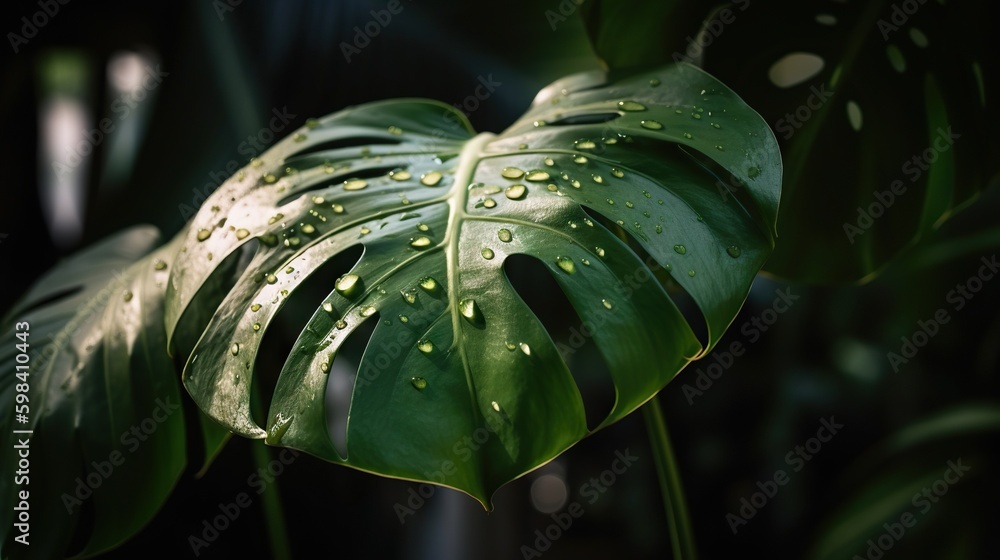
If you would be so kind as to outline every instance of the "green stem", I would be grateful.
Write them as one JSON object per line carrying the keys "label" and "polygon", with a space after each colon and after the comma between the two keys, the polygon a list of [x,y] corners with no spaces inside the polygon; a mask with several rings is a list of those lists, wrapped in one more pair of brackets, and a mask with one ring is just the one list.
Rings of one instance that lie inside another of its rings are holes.
{"label": "green stem", "polygon": [[[265,524],[267,529],[270,552],[270,557],[277,560],[290,560],[292,556],[281,502],[277,479],[272,479],[261,494]],[[251,444],[254,461],[259,473],[268,471],[271,458],[268,446],[262,441],[252,441]],[[262,408],[258,391],[254,389],[251,393],[251,406],[254,411],[260,413]],[[257,383],[256,376],[253,382]]]}
{"label": "green stem", "polygon": [[657,396],[653,396],[642,408],[643,415],[649,434],[670,533],[674,560],[694,560],[698,557],[676,458],[673,452],[663,414]]}

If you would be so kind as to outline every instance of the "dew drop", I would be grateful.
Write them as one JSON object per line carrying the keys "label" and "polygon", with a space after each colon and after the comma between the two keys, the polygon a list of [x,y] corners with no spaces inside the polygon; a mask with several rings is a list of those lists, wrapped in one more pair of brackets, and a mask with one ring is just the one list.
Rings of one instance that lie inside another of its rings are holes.
{"label": "dew drop", "polygon": [[689,277],[693,277],[697,274],[696,273],[694,269],[690,269],[688,272]]}
{"label": "dew drop", "polygon": [[342,320],[338,320],[335,324],[336,328],[341,330],[347,327],[347,325],[346,321]]}
{"label": "dew drop", "polygon": [[619,108],[624,111],[642,111],[646,110],[646,106],[640,103],[633,101],[621,101],[617,104]]}
{"label": "dew drop", "polygon": [[235,234],[237,239],[240,240],[245,239],[250,234],[249,230],[248,230],[244,228],[241,228],[237,230]]}
{"label": "dew drop", "polygon": [[438,282],[432,277],[423,277],[419,282],[419,286],[427,292],[431,293],[437,290],[438,286]]}
{"label": "dew drop", "polygon": [[474,323],[480,320],[481,316],[477,303],[474,299],[469,298],[459,301],[458,306],[461,315],[470,322]]}
{"label": "dew drop", "polygon": [[352,273],[341,276],[335,283],[335,290],[343,296],[348,297],[354,294],[359,289],[362,282],[359,276]]}
{"label": "dew drop", "polygon": [[761,172],[760,168],[756,166],[751,166],[747,172],[749,178],[754,179],[760,176]]}
{"label": "dew drop", "polygon": [[735,245],[730,245],[726,250],[729,255],[734,258],[738,258],[741,254],[741,249]]}
{"label": "dew drop", "polygon": [[427,386],[427,381],[422,377],[413,377],[410,381],[411,385],[418,390],[424,390]]}
{"label": "dew drop", "polygon": [[422,236],[417,238],[410,241],[410,246],[417,248],[425,248],[430,246],[432,242],[427,236]]}
{"label": "dew drop", "polygon": [[656,87],[660,85],[660,80],[655,78],[649,79],[649,83],[650,87]]}
{"label": "dew drop", "polygon": [[503,228],[498,231],[498,236],[499,240],[506,243],[512,241],[512,233],[509,229]]}
{"label": "dew drop", "polygon": [[692,139],[693,137],[693,135],[689,133],[685,132],[683,135],[685,139]]}
{"label": "dew drop", "polygon": [[261,305],[257,303],[253,303],[250,308],[252,312],[256,312],[260,310],[261,309]]}
{"label": "dew drop", "polygon": [[509,199],[514,200],[518,200],[523,198],[527,190],[525,186],[519,184],[508,187],[505,191],[505,196]]}
{"label": "dew drop", "polygon": [[211,234],[211,231],[203,228],[198,230],[197,235],[197,240],[201,242],[207,240]]}
{"label": "dew drop", "polygon": [[625,173],[621,170],[617,168],[611,168],[611,173],[614,177],[619,178],[623,178]]}
{"label": "dew drop", "polygon": [[355,191],[363,189],[367,187],[368,185],[366,181],[362,179],[349,179],[344,182],[343,186],[344,190],[349,191]]}
{"label": "dew drop", "polygon": [[265,278],[267,283],[270,284],[274,284],[278,281],[277,280],[276,276],[273,274],[268,274]]}
{"label": "dew drop", "polygon": [[656,233],[658,234],[662,233],[663,229],[661,225],[656,225],[655,228],[654,227]]}
{"label": "dew drop", "polygon": [[605,255],[605,251],[603,248],[599,247],[595,247],[595,252],[599,257],[603,258]]}
{"label": "dew drop", "polygon": [[604,183],[604,180],[602,176],[598,175],[593,175],[592,178],[595,183],[602,184]]}
{"label": "dew drop", "polygon": [[543,160],[545,165],[549,166],[553,166],[554,164],[554,160],[551,158],[546,158]]}
{"label": "dew drop", "polygon": [[315,231],[315,227],[311,224],[304,224],[301,228],[302,233],[309,235],[314,234],[316,230]]}
{"label": "dew drop", "polygon": [[673,247],[676,253],[681,254],[681,255],[686,254],[686,248],[683,244],[678,244]]}
{"label": "dew drop", "polygon": [[230,351],[233,356],[237,356],[238,355],[240,350],[240,346],[237,342],[231,345]]}
{"label": "dew drop", "polygon": [[426,339],[422,339],[417,342],[417,349],[421,352],[425,354],[431,353],[434,349],[434,345],[430,340]]}
{"label": "dew drop", "polygon": [[590,140],[583,139],[576,141],[574,145],[577,149],[584,150],[591,150],[596,148],[596,144]]}
{"label": "dew drop", "polygon": [[333,311],[333,307],[331,302],[324,302],[322,305],[323,310],[327,312],[328,313],[332,313]]}
{"label": "dew drop", "polygon": [[659,130],[663,128],[663,125],[657,121],[653,120],[644,120],[640,122],[640,126],[647,129],[654,130]]}
{"label": "dew drop", "polygon": [[518,179],[524,176],[524,171],[518,168],[514,167],[504,167],[501,171],[501,176],[508,179]]}
{"label": "dew drop", "polygon": [[411,179],[412,176],[410,172],[405,170],[396,170],[389,173],[389,177],[395,181],[403,181]]}
{"label": "dew drop", "polygon": [[423,175],[420,180],[421,184],[428,186],[435,186],[440,183],[442,178],[442,174],[436,171],[432,171]]}
{"label": "dew drop", "polygon": [[365,318],[369,317],[377,311],[375,307],[369,305],[365,305],[360,310],[360,315]]}
{"label": "dew drop", "polygon": [[494,251],[487,247],[481,250],[481,254],[484,259],[489,260],[493,259],[495,255]]}
{"label": "dew drop", "polygon": [[576,268],[574,263],[572,259],[562,256],[556,257],[556,264],[564,271],[570,274],[574,274],[576,272]]}
{"label": "dew drop", "polygon": [[344,212],[344,208],[342,205],[338,204],[332,204],[332,209],[336,214],[340,214]]}
{"label": "dew drop", "polygon": [[417,293],[415,289],[409,290],[401,290],[400,293],[405,302],[411,305],[415,303],[416,299]]}
{"label": "dew drop", "polygon": [[550,178],[550,174],[543,170],[531,170],[526,174],[525,178],[527,181],[538,182],[548,181]]}
{"label": "dew drop", "polygon": [[494,208],[497,204],[495,200],[491,198],[487,198],[482,203],[485,208]]}
{"label": "dew drop", "polygon": [[579,164],[587,164],[589,161],[587,157],[582,155],[580,155],[573,158],[573,162]]}
{"label": "dew drop", "polygon": [[123,293],[123,299],[126,303],[127,302],[131,301],[133,297],[133,293],[131,291],[127,290]]}
{"label": "dew drop", "polygon": [[515,344],[509,341],[505,341],[504,344],[508,351],[514,351],[517,347]]}
{"label": "dew drop", "polygon": [[262,328],[260,323],[259,322],[255,322],[254,324],[253,322],[252,329],[255,331],[260,331],[261,327]]}
{"label": "dew drop", "polygon": [[157,271],[165,270],[168,266],[166,262],[162,260],[158,259],[156,259],[154,263],[154,270],[159,270]]}
{"label": "dew drop", "polygon": [[626,201],[625,204],[625,206],[631,209],[632,208],[634,208],[634,203],[633,203],[630,201]]}
{"label": "dew drop", "polygon": [[[522,341],[519,345],[519,346],[521,350],[526,356],[530,356],[531,355],[531,351],[530,347],[527,343],[523,342]],[[494,407],[497,411],[498,409],[496,403],[494,403]]]}
{"label": "dew drop", "polygon": [[395,126],[388,126],[387,131],[391,134],[395,135],[399,135],[403,134],[403,130],[399,127]]}

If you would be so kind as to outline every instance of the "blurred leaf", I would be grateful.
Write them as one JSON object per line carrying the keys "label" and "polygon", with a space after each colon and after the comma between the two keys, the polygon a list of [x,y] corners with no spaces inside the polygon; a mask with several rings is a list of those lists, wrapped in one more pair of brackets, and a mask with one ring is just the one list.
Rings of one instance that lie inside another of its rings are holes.
{"label": "blurred leaf", "polygon": [[[175,367],[167,354],[162,311],[170,257],[177,249],[169,246],[153,251],[160,234],[152,227],[136,227],[106,240],[66,260],[41,279],[3,321],[10,326],[0,350],[0,394],[5,402],[13,403],[20,383],[17,355],[14,325],[26,322],[29,346],[29,424],[14,424],[14,416],[6,413],[0,420],[5,439],[0,455],[6,465],[17,465],[16,445],[22,436],[11,430],[30,430],[30,476],[21,484],[0,485],[4,558],[56,558],[69,554],[92,555],[116,546],[148,523],[166,500],[186,464],[185,425]],[[19,502],[18,491],[30,491],[30,547],[13,543],[14,504]],[[67,550],[74,543],[82,543],[80,550]]]}
{"label": "blurred leaf", "polygon": [[[975,198],[1000,168],[1000,145],[989,124],[996,123],[994,75],[998,74],[990,38],[988,4],[979,2],[911,3],[869,2],[815,4],[785,1],[781,2],[732,2],[715,10],[681,59],[696,61],[742,95],[775,128],[785,161],[785,203],[775,253],[765,266],[768,271],[791,279],[813,282],[855,281],[872,275]],[[660,46],[666,41],[654,32],[665,7],[617,1],[616,16],[589,26],[598,52],[614,65],[641,42]],[[631,15],[633,32],[620,42],[603,40],[603,36],[631,26],[620,18]],[[659,61],[676,60],[678,51],[660,48]]]}
{"label": "blurred leaf", "polygon": [[[918,554],[922,557],[983,557],[972,535],[983,535],[990,520],[971,514],[968,501],[962,497],[979,493],[995,493],[995,483],[988,474],[996,469],[995,457],[983,452],[995,446],[1000,426],[1000,407],[993,405],[969,405],[947,411],[903,429],[876,445],[851,468],[841,485],[851,488],[842,505],[822,527],[809,558],[820,559],[867,557],[892,549],[894,555]],[[963,548],[969,556],[950,556]],[[980,530],[973,530],[972,524],[984,522]]]}

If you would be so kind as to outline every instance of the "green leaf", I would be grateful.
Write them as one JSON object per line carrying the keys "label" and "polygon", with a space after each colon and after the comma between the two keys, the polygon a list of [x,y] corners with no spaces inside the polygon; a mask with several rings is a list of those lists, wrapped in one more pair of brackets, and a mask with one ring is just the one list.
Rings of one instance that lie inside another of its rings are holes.
{"label": "green leaf", "polygon": [[[952,215],[973,201],[1000,169],[1000,142],[991,127],[997,96],[987,79],[997,71],[992,42],[988,4],[977,2],[920,2],[903,7],[899,2],[860,2],[819,5],[788,0],[781,2],[731,2],[703,12],[707,23],[687,42],[687,49],[654,46],[642,59],[694,61],[738,91],[776,131],[784,160],[785,211],[779,224],[779,242],[765,269],[778,275],[808,282],[840,282],[867,279],[880,272],[903,252],[922,242]],[[656,26],[668,24],[657,15],[667,7],[650,8],[645,2],[624,0],[613,11],[598,1],[597,21],[587,23],[592,42],[611,67],[620,67],[634,44],[677,44],[679,36],[662,38]],[[613,29],[632,29],[621,42],[603,38]],[[812,73],[808,60],[822,64]]]}
{"label": "green leaf", "polygon": [[[606,83],[603,75],[587,74],[563,80],[542,91],[527,114],[500,135],[476,134],[462,115],[449,106],[422,99],[365,104],[309,123],[236,174],[207,200],[189,229],[167,293],[167,326],[174,336],[190,327],[186,314],[222,263],[243,258],[247,268],[220,305],[188,359],[183,383],[202,409],[238,434],[300,449],[334,462],[396,478],[435,482],[465,491],[487,505],[497,487],[546,462],[589,433],[580,392],[550,336],[508,281],[503,264],[510,255],[525,254],[544,264],[586,324],[611,371],[617,400],[598,428],[621,419],[655,394],[686,364],[710,349],[733,319],[772,246],[781,170],[775,140],[761,119],[729,89],[699,69],[684,65]],[[314,312],[281,370],[264,430],[250,414],[251,380],[263,335],[302,282],[330,259],[359,244],[364,255],[322,301],[309,302]],[[329,370],[346,339],[367,320],[377,322],[354,381],[344,456],[331,443],[324,404]],[[661,283],[648,281],[654,273],[666,274],[697,303],[708,329],[704,346]],[[717,188],[720,173],[746,183],[745,196],[733,198]],[[651,256],[646,263],[629,244]]]}
{"label": "green leaf", "polygon": [[[149,522],[167,498],[186,464],[185,425],[174,364],[167,354],[162,309],[170,258],[177,248],[169,246],[153,251],[160,234],[152,227],[137,227],[108,239],[58,264],[16,305],[2,324],[9,326],[0,349],[0,395],[5,403],[13,403],[21,382],[16,375],[27,371],[29,423],[15,423],[14,414],[3,414],[0,423],[4,437],[0,458],[7,465],[17,465],[19,451],[13,447],[28,436],[30,466],[25,480],[0,486],[3,557],[56,558],[69,554],[92,555],[118,545]],[[19,491],[29,491],[30,547],[13,543],[14,505],[20,501]],[[28,361],[19,358],[17,331],[28,333]],[[34,434],[12,434],[12,430],[32,430]],[[29,325],[26,330],[15,329],[20,322]],[[74,541],[82,548],[67,550]]]}

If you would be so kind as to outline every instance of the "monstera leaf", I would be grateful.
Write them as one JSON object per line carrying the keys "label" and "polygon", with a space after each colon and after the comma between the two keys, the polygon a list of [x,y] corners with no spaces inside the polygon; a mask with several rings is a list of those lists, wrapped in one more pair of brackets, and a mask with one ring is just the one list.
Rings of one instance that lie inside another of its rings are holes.
{"label": "monstera leaf", "polygon": [[[113,237],[61,263],[37,283],[3,321],[9,328],[0,351],[0,395],[5,403],[14,403],[16,395],[27,394],[26,409],[0,417],[5,440],[0,455],[5,465],[14,466],[26,451],[30,464],[19,477],[0,486],[3,557],[57,558],[68,554],[91,555],[116,546],[151,520],[168,496],[186,464],[185,423],[175,366],[167,354],[163,318],[163,304],[170,261],[177,248],[171,245],[152,251],[160,236],[153,227],[138,227]],[[13,526],[24,521],[14,509],[25,490],[28,494],[29,547],[12,541],[23,532]],[[221,444],[221,431],[208,425],[205,442],[211,450]]]}
{"label": "monstera leaf", "polygon": [[[544,89],[526,115],[500,135],[476,134],[459,111],[431,100],[374,102],[310,122],[229,179],[205,202],[184,239],[185,254],[172,270],[167,295],[167,326],[175,336],[191,326],[184,313],[221,261],[250,254],[244,273],[220,305],[188,358],[182,382],[203,410],[238,434],[309,452],[330,461],[397,478],[435,482],[464,491],[486,504],[496,487],[548,461],[589,433],[580,392],[545,328],[512,287],[503,264],[512,255],[527,255],[543,262],[585,325],[599,326],[594,339],[610,369],[616,392],[615,404],[598,427],[614,423],[649,399],[689,362],[714,345],[739,309],[754,277],[771,250],[781,171],[775,139],[759,116],[723,84],[694,67],[685,65],[605,83],[605,75],[579,75]],[[364,248],[360,260],[333,283],[301,333],[277,380],[264,429],[251,414],[251,385],[262,337],[299,286],[324,263],[357,245]],[[346,339],[366,321],[377,322],[354,380],[344,454],[331,442],[324,403],[329,373]],[[670,294],[650,275],[664,270],[699,307],[708,331],[703,345]],[[746,185],[743,198],[719,195],[720,178]],[[645,263],[629,243],[650,255]]]}
{"label": "monstera leaf", "polygon": [[597,0],[584,12],[595,51],[613,68],[654,58],[648,50],[642,58],[628,58],[638,44],[671,45],[654,50],[659,61],[692,60],[742,94],[775,130],[783,154],[785,207],[778,231],[781,240],[765,269],[782,276],[810,282],[848,282],[870,277],[903,252],[923,240],[974,199],[1000,171],[1000,144],[990,125],[996,122],[996,88],[991,77],[997,74],[987,2],[752,2],[740,0],[718,6],[703,4],[706,21],[700,33],[664,38],[676,25],[657,18],[659,13],[677,13],[676,1],[652,8],[639,1]]}

